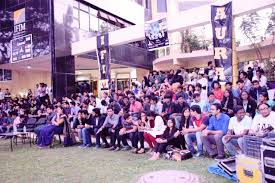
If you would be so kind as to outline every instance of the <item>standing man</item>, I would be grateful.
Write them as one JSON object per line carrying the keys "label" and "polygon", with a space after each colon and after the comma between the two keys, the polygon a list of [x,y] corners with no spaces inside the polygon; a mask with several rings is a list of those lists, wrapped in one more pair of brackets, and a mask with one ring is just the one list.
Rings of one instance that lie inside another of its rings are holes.
{"label": "standing man", "polygon": [[244,108],[241,106],[237,106],[233,108],[233,109],[235,116],[231,118],[229,123],[228,130],[227,134],[223,137],[223,143],[231,156],[235,156],[237,153],[237,148],[240,148],[243,152],[243,136],[248,134],[250,128],[252,123],[252,118],[246,115],[245,114]]}
{"label": "standing man", "polygon": [[[222,159],[224,159],[225,156],[224,147],[222,140],[223,136],[227,133],[230,117],[223,113],[222,112],[222,105],[217,103],[213,103],[215,104],[212,104],[211,109],[212,117],[210,117],[208,127],[202,133],[201,139],[206,149],[206,150],[211,158]],[[217,145],[214,148],[213,145]]]}

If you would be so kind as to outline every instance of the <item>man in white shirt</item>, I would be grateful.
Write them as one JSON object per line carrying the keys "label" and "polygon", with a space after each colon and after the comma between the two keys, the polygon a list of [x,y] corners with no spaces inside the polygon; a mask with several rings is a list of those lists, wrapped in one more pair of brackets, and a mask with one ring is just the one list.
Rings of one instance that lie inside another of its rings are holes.
{"label": "man in white shirt", "polygon": [[201,97],[199,93],[194,93],[193,95],[194,101],[189,105],[191,106],[195,105],[199,105],[201,109],[202,112],[207,112],[206,109],[207,109],[206,106],[206,101],[205,100],[201,100]]}
{"label": "man in white shirt", "polygon": [[258,80],[261,87],[267,87],[267,78],[268,77],[264,76],[264,72],[263,69],[260,69],[256,71],[256,77],[255,75],[252,79],[252,82],[254,80]]}
{"label": "man in white shirt", "polygon": [[272,131],[274,132],[275,126],[275,112],[271,111],[271,107],[266,103],[265,103],[258,105],[258,109],[260,114],[255,116],[249,133],[257,136],[262,137],[266,136],[267,134],[268,133]]}
{"label": "man in white shirt", "polygon": [[223,143],[231,156],[235,156],[237,154],[237,150],[239,147],[242,151],[243,149],[243,135],[249,134],[248,133],[252,123],[252,121],[251,117],[245,115],[245,112],[243,107],[241,106],[237,106],[233,109],[235,116],[230,118],[229,126],[228,127],[228,131],[226,135],[222,138]]}

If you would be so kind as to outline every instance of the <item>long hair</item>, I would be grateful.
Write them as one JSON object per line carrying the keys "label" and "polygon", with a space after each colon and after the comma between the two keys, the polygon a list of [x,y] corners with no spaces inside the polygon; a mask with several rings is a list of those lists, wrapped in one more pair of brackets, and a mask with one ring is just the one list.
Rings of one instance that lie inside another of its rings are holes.
{"label": "long hair", "polygon": [[184,115],[184,113],[187,109],[188,110],[190,111],[190,107],[185,107],[184,109],[183,107],[182,113],[181,122],[181,126],[184,127],[189,128],[189,122],[191,118],[191,116],[190,114],[188,118],[187,119]]}
{"label": "long hair", "polygon": [[[229,94],[229,96],[227,97],[223,96],[222,102],[221,103],[223,107],[232,108],[233,108],[234,104],[234,98],[233,94],[231,90],[226,90]],[[225,106],[224,107],[225,104],[227,105]],[[225,103],[227,102],[227,104]]]}

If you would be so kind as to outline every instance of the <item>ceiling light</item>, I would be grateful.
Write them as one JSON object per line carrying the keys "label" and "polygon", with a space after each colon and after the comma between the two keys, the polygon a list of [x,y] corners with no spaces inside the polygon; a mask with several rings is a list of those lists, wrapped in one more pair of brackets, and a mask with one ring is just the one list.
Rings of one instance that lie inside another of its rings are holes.
{"label": "ceiling light", "polygon": [[27,69],[31,69],[31,66],[27,66]]}

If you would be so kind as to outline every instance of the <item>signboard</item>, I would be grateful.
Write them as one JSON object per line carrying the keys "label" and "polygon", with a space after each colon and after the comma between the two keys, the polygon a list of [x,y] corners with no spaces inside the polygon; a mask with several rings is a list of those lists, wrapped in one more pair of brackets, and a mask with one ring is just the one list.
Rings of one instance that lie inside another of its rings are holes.
{"label": "signboard", "polygon": [[12,40],[11,43],[11,63],[15,63],[23,60],[30,59],[33,57],[32,48],[32,36],[30,33],[29,35],[23,36]]}
{"label": "signboard", "polygon": [[161,19],[156,21],[155,20],[151,21],[145,23],[145,40],[147,44],[148,50],[151,51],[162,47],[166,47],[169,46],[168,31],[167,21],[166,18]]}
{"label": "signboard", "polygon": [[97,36],[97,57],[99,69],[100,75],[100,80],[107,80],[109,83],[111,78],[110,73],[110,51],[109,42],[109,38],[108,34],[103,34],[105,35]]}
{"label": "signboard", "polygon": [[108,79],[104,79],[106,80],[99,80],[99,84],[101,92],[102,91],[106,91],[107,90],[108,92],[109,88],[109,83]]}
{"label": "signboard", "polygon": [[220,79],[224,78],[229,81],[232,81],[232,2],[230,2],[222,6],[211,6],[211,18],[213,34],[213,38],[214,56],[215,65],[218,69],[217,70],[220,75]]}
{"label": "signboard", "polygon": [[13,12],[14,27],[13,38],[18,37],[25,33],[26,29],[25,14],[25,8],[24,8],[17,10]]}

